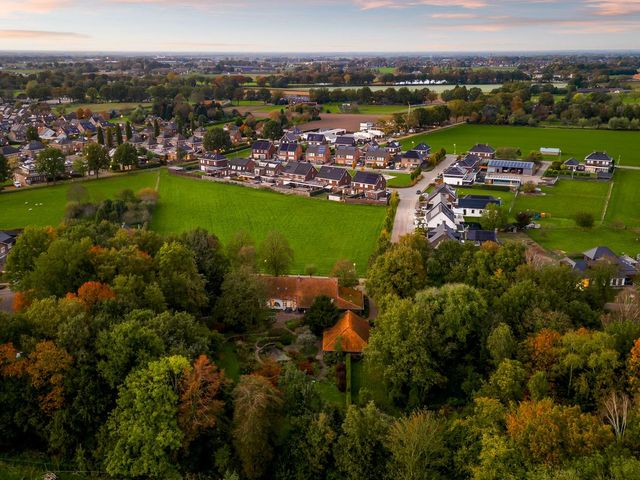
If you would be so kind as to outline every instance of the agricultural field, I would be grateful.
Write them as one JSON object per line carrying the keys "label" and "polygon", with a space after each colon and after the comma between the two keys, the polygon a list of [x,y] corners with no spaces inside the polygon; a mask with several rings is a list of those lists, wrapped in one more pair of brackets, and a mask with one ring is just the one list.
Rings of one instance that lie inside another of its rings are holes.
{"label": "agricultural field", "polygon": [[532,150],[538,150],[542,147],[557,147],[562,149],[562,160],[574,157],[581,160],[594,150],[605,150],[617,161],[619,157],[621,165],[640,166],[640,131],[621,131],[557,128],[499,126],[466,124],[456,127],[413,136],[400,140],[404,149],[409,149],[416,144],[426,142],[435,150],[444,147],[448,153],[464,153],[476,143],[488,143],[495,147],[519,147],[524,157]]}
{"label": "agricultural field", "polygon": [[[390,115],[396,113],[405,113],[409,110],[407,105],[358,105],[358,112],[343,112],[341,109],[341,103],[328,103],[321,105],[322,112],[335,113],[356,113],[368,115]],[[420,106],[417,105],[411,108],[416,108]]]}
{"label": "agricultural field", "polygon": [[[154,215],[151,228],[163,234],[175,233],[201,226],[214,233],[226,244],[238,230],[247,230],[258,244],[269,231],[276,230],[282,232],[289,240],[295,255],[292,273],[302,273],[307,264],[315,264],[319,274],[328,274],[336,260],[346,258],[354,261],[360,274],[365,273],[369,257],[375,246],[386,212],[381,206],[350,205],[296,196],[287,196],[267,191],[171,176],[164,169],[112,177],[95,181],[83,182],[93,201],[109,198],[126,187],[136,191],[142,188],[159,186],[160,200]],[[0,193],[0,228],[16,228],[28,225],[57,225],[63,217],[69,184],[25,189],[21,191]]]}
{"label": "agricultural field", "polygon": [[64,108],[68,112],[76,111],[79,108],[88,109],[95,113],[111,112],[113,110],[121,112],[135,109],[139,106],[146,108],[151,107],[152,103],[138,102],[110,102],[106,103],[72,103],[52,105],[52,109],[59,109]]}

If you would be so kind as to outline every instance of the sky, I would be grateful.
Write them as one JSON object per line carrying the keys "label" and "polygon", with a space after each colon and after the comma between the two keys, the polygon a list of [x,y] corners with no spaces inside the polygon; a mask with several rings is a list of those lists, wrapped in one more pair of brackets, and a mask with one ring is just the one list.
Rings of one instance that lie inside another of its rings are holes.
{"label": "sky", "polygon": [[479,52],[565,50],[640,50],[640,0],[0,0],[0,50],[23,50],[155,52],[381,52]]}

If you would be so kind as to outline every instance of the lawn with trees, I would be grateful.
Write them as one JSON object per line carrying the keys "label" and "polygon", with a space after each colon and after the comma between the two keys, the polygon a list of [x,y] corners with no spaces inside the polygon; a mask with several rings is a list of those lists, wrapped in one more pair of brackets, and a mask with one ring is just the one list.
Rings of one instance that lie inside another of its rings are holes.
{"label": "lawn with trees", "polygon": [[[605,151],[611,155],[617,163],[619,156],[623,165],[640,166],[640,153],[637,146],[640,142],[640,131],[617,131],[571,128],[542,128],[507,126],[479,125],[466,124],[451,128],[404,138],[401,142],[403,149],[407,150],[420,143],[428,143],[434,151],[444,147],[448,153],[462,154],[478,143],[488,143],[495,148],[504,147],[514,147],[519,149],[524,157],[531,151],[537,151],[542,147],[553,147],[562,149],[562,160],[574,157],[581,161],[592,151]],[[547,160],[557,160],[557,157],[548,157]]]}
{"label": "lawn with trees", "polygon": [[[112,197],[125,188],[137,191],[143,188],[158,188],[160,200],[152,218],[152,228],[162,234],[177,233],[200,226],[215,231],[223,242],[228,243],[238,230],[244,230],[250,234],[254,241],[259,242],[271,231],[280,231],[290,243],[294,253],[292,273],[304,273],[305,265],[316,264],[318,274],[328,274],[337,259],[348,258],[355,262],[359,273],[364,274],[369,257],[373,251],[385,216],[385,209],[375,206],[349,205],[295,196],[287,196],[266,191],[183,178],[169,175],[165,170],[150,172],[142,172],[82,182],[93,202]],[[69,184],[30,188],[14,192],[0,194],[0,228],[16,228],[31,225],[41,226],[56,225],[63,217],[69,189]]]}

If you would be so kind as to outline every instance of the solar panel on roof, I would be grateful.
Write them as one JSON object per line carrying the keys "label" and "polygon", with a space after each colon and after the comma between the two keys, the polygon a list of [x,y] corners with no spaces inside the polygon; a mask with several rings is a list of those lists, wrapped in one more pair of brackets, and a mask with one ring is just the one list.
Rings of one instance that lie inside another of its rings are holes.
{"label": "solar panel on roof", "polygon": [[532,169],[534,165],[532,162],[527,162],[508,160],[489,160],[488,165],[492,167],[513,168],[519,168],[528,169],[526,168]]}

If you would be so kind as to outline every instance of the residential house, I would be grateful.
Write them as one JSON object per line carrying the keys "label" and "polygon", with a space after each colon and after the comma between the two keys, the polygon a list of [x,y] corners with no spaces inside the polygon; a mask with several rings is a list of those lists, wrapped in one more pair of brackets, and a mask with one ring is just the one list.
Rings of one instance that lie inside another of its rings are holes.
{"label": "residential house", "polygon": [[258,140],[253,143],[252,148],[252,158],[260,160],[268,160],[273,159],[276,152],[276,147],[271,141],[267,140]]}
{"label": "residential house", "polygon": [[453,228],[449,227],[447,223],[442,223],[432,229],[429,229],[427,233],[427,238],[429,243],[432,247],[437,248],[442,243],[446,241],[454,241],[459,242],[461,239],[461,233]]}
{"label": "residential house", "polygon": [[585,166],[578,161],[578,160],[573,157],[566,160],[563,164],[564,168],[571,171],[583,171],[585,170]]}
{"label": "residential house", "polygon": [[332,303],[340,310],[362,311],[364,307],[364,296],[361,290],[339,286],[337,278],[290,276],[260,276],[259,278],[265,286],[268,307],[275,310],[305,310],[309,309],[317,297],[324,295],[332,299]]}
{"label": "residential house", "polygon": [[472,243],[477,246],[480,246],[485,243],[490,242],[494,243],[498,243],[497,232],[494,230],[489,230],[469,229],[464,232],[464,237],[465,243]]}
{"label": "residential house", "polygon": [[267,177],[275,177],[281,174],[284,169],[283,163],[279,161],[275,160],[259,160],[255,162],[254,173],[256,176]]}
{"label": "residential house", "polygon": [[425,158],[423,154],[415,150],[409,150],[401,155],[400,160],[401,166],[406,169],[415,169],[422,166],[425,160]]}
{"label": "residential house", "polygon": [[605,152],[599,152],[595,151],[588,155],[585,159],[585,171],[590,172],[588,173],[611,172],[614,165],[614,159]]}
{"label": "residential house", "polygon": [[323,352],[332,352],[336,351],[348,353],[362,353],[367,345],[370,333],[370,326],[367,320],[348,310],[340,317],[335,325],[323,331],[322,348]]}
{"label": "residential house", "polygon": [[297,143],[281,143],[278,152],[278,159],[285,162],[297,162],[301,160],[303,152],[301,145]]}
{"label": "residential house", "polygon": [[316,177],[316,181],[317,181],[327,186],[338,187],[347,186],[351,184],[351,176],[345,168],[326,166],[322,166]]}
{"label": "residential house", "polygon": [[477,144],[470,149],[468,153],[475,155],[484,159],[491,159],[495,158],[496,150],[488,144]]}
{"label": "residential house", "polygon": [[9,145],[5,145],[0,147],[0,154],[2,154],[7,160],[11,159],[18,158],[20,154],[20,150],[17,149]]}
{"label": "residential house", "polygon": [[461,219],[456,217],[456,216],[452,209],[448,207],[445,203],[440,202],[428,211],[425,216],[425,225],[429,230],[434,229],[440,225],[445,225],[453,230],[458,230],[461,223]]}
{"label": "residential house", "polygon": [[323,145],[327,143],[327,141],[325,135],[321,133],[308,133],[307,136],[306,140],[309,146],[310,145]]}
{"label": "residential house", "polygon": [[462,168],[454,164],[449,167],[443,171],[443,181],[445,184],[459,186],[463,185],[465,180],[467,177],[467,172]]}
{"label": "residential house", "polygon": [[232,124],[228,125],[225,125],[224,130],[226,130],[229,135],[231,142],[234,144],[240,143],[242,140],[242,136],[240,128],[236,125]]}
{"label": "residential house", "polygon": [[401,153],[402,149],[401,145],[398,141],[394,140],[393,140],[389,142],[388,142],[386,146],[387,151],[392,155],[398,154]]}
{"label": "residential house", "polygon": [[334,144],[337,150],[338,147],[355,147],[356,145],[356,141],[354,136],[350,135],[341,135],[336,137],[335,144]]}
{"label": "residential house", "polygon": [[416,151],[423,155],[423,157],[426,157],[431,154],[431,147],[428,145],[424,143],[419,143],[421,144],[416,145],[412,150]]}
{"label": "residential house", "polygon": [[45,149],[45,147],[43,143],[37,140],[34,140],[23,146],[21,150],[23,154],[31,158],[35,158],[41,151]]}
{"label": "residential house", "polygon": [[454,206],[453,210],[455,214],[465,217],[481,217],[489,205],[501,206],[501,200],[492,196],[482,195],[466,195],[463,197],[458,199]]}
{"label": "residential house", "polygon": [[440,184],[431,192],[427,195],[426,199],[427,208],[433,208],[431,207],[442,200],[438,198],[444,196],[444,203],[452,207],[457,201],[457,192],[447,184]]}
{"label": "residential house", "polygon": [[370,168],[386,168],[391,160],[391,154],[387,149],[383,148],[374,148],[376,147],[367,149],[365,156],[365,165]]}
{"label": "residential house", "polygon": [[582,259],[576,260],[568,258],[563,259],[562,263],[569,265],[572,269],[585,275],[583,282],[584,285],[589,285],[589,269],[602,263],[607,263],[616,267],[613,278],[610,281],[610,286],[616,288],[621,288],[627,286],[633,285],[635,279],[640,272],[638,261],[625,255],[616,255],[612,250],[605,246],[599,246],[582,253]]}
{"label": "residential house", "polygon": [[353,178],[351,185],[353,194],[363,194],[366,196],[372,196],[373,192],[386,192],[386,181],[383,175],[377,173],[362,171],[358,171]]}
{"label": "residential house", "polygon": [[360,149],[354,146],[337,146],[335,154],[335,163],[339,165],[345,165],[354,168],[360,160],[361,154]]}
{"label": "residential house", "polygon": [[282,171],[282,176],[287,179],[296,182],[308,182],[314,179],[317,175],[317,171],[311,163],[304,162],[290,161]]}
{"label": "residential house", "polygon": [[331,157],[331,153],[329,145],[317,144],[311,144],[307,147],[306,156],[306,161],[316,164],[323,164],[330,163]]}
{"label": "residential house", "polygon": [[232,175],[245,178],[254,176],[255,167],[255,163],[253,159],[249,158],[237,158],[229,160],[229,173]]}
{"label": "residential house", "polygon": [[3,271],[3,267],[7,257],[11,250],[15,244],[18,235],[18,231],[0,231],[0,272]]}
{"label": "residential house", "polygon": [[525,175],[529,176],[533,175],[535,168],[535,164],[531,162],[512,160],[502,160],[490,159],[487,165],[487,173],[505,173],[519,175]]}
{"label": "residential house", "polygon": [[222,177],[229,175],[230,171],[229,162],[227,158],[223,155],[211,153],[207,153],[199,157],[200,170],[210,175]]}

